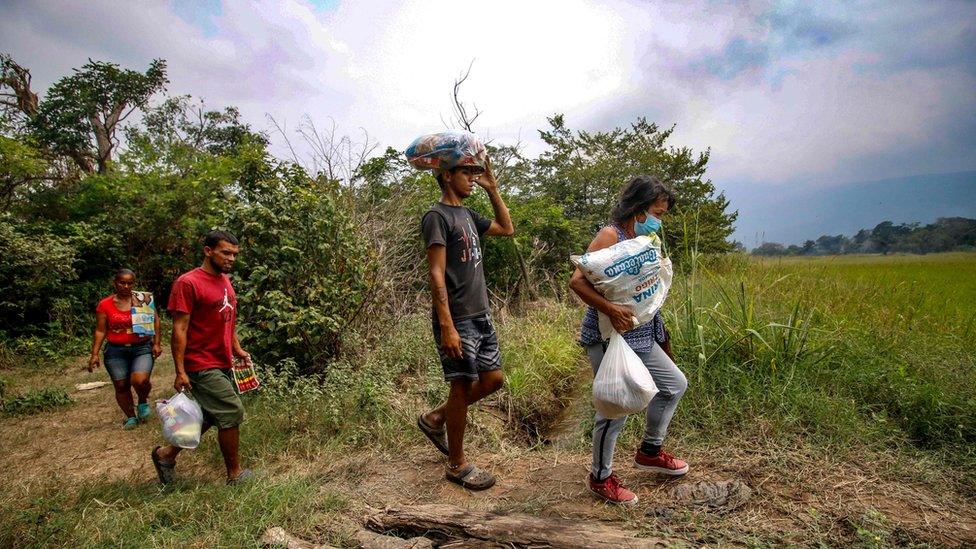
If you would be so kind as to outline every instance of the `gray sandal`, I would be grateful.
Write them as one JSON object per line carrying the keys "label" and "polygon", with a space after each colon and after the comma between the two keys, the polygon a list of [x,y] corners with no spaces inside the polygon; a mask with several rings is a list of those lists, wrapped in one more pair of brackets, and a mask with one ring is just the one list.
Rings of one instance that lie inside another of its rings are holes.
{"label": "gray sandal", "polygon": [[160,459],[158,455],[158,451],[162,446],[156,446],[151,453],[152,461],[158,477],[161,483],[165,485],[171,483],[174,478],[174,471],[176,466],[176,462],[165,462]]}
{"label": "gray sandal", "polygon": [[445,455],[449,455],[448,441],[447,440],[446,429],[442,428],[438,430],[428,424],[424,419],[424,415],[422,414],[418,416],[417,425],[422,432],[440,452]]}
{"label": "gray sandal", "polygon": [[490,488],[494,485],[496,481],[495,477],[485,470],[480,469],[473,465],[469,464],[456,474],[452,473],[449,465],[445,475],[446,479],[468,489],[478,491]]}
{"label": "gray sandal", "polygon": [[254,472],[250,469],[244,469],[233,479],[229,479],[227,483],[229,485],[246,483],[254,479]]}

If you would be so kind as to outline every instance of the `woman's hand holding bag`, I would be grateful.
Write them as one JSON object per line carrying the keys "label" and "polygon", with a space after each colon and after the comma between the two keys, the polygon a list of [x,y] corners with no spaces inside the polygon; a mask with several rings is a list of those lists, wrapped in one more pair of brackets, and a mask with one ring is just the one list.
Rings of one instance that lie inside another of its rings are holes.
{"label": "woman's hand holding bag", "polygon": [[613,332],[599,369],[593,383],[593,399],[596,410],[604,417],[610,419],[622,417],[645,409],[658,391],[653,379],[643,362],[618,332]]}

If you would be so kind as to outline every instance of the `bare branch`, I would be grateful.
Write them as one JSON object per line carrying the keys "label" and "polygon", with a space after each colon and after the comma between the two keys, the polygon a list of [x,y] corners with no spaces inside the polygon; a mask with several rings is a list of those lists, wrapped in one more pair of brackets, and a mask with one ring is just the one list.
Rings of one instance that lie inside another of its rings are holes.
{"label": "bare branch", "polygon": [[473,58],[466,72],[461,76],[455,80],[453,88],[453,108],[457,123],[469,132],[473,132],[473,126],[478,117],[480,116],[481,112],[476,105],[471,105],[475,113],[469,114],[468,110],[460,98],[460,89],[462,84],[469,78],[474,61]]}
{"label": "bare branch", "polygon": [[276,130],[282,137],[292,156],[292,160],[297,164],[302,164],[289,138],[288,137],[284,127],[278,123],[276,119],[268,113],[266,116],[270,123],[274,126]]}

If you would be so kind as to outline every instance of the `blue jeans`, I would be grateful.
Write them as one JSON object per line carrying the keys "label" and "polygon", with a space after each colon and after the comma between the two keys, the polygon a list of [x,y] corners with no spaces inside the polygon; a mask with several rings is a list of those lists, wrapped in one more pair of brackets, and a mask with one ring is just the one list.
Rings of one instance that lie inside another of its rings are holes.
{"label": "blue jeans", "polygon": [[[677,406],[687,387],[686,377],[659,345],[655,344],[649,352],[635,352],[650,372],[659,391],[647,406],[645,430],[643,441],[656,445],[662,444]],[[627,417],[607,419],[597,413],[592,437],[593,441],[593,457],[591,473],[596,480],[603,480],[612,473],[612,464],[615,444],[620,431],[626,423]],[[585,347],[595,376],[600,366],[605,352],[604,344],[599,343]]]}
{"label": "blue jeans", "polygon": [[140,373],[151,374],[154,362],[152,355],[152,340],[146,342],[127,345],[107,344],[104,353],[104,365],[113,381],[127,380],[134,373]]}

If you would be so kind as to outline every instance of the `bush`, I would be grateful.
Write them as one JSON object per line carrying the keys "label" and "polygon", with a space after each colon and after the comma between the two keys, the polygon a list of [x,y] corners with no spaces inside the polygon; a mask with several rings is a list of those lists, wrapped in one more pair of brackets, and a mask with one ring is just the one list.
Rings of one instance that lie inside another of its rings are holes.
{"label": "bush", "polygon": [[545,441],[555,432],[566,411],[577,397],[589,376],[589,369],[585,367],[582,350],[576,341],[578,324],[581,317],[576,310],[556,303],[531,303],[524,317],[512,318],[497,325],[507,380],[507,393],[502,394],[503,403],[515,430],[533,442]]}
{"label": "bush", "polygon": [[35,227],[17,223],[9,217],[1,217],[0,222],[0,255],[3,259],[0,265],[0,329],[19,334],[32,325],[45,324],[51,320],[51,311],[56,301],[70,291],[64,284],[78,279],[74,265],[78,254],[69,239],[37,231]]}
{"label": "bush", "polygon": [[361,310],[368,290],[373,283],[374,264],[347,213],[338,202],[336,188],[331,183],[312,180],[298,167],[282,164],[268,164],[251,185],[240,193],[239,200],[227,210],[227,226],[240,239],[241,249],[238,290],[243,339],[252,352],[269,364],[292,358],[301,371],[324,371],[329,359],[338,354],[341,335]]}
{"label": "bush", "polygon": [[10,415],[27,415],[49,410],[69,405],[74,401],[70,397],[63,389],[49,388],[35,390],[31,390],[3,402],[3,412]]}

